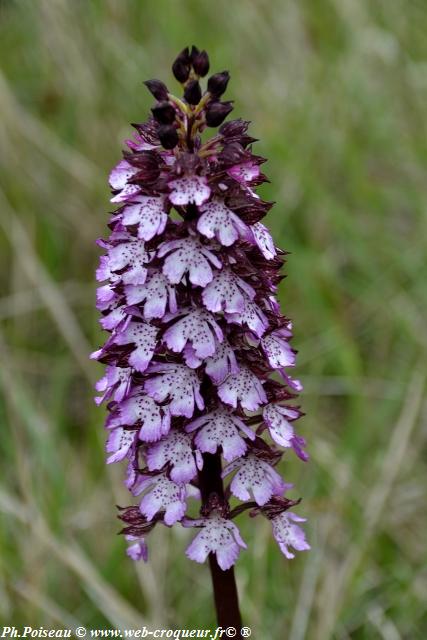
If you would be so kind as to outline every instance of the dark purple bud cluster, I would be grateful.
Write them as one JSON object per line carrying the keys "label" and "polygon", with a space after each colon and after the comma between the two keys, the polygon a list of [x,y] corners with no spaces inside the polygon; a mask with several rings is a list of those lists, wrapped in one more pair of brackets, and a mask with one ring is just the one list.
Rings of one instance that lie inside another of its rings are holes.
{"label": "dark purple bud cluster", "polygon": [[[222,124],[232,109],[232,102],[220,102],[230,80],[227,70],[210,76],[204,93],[198,81],[210,71],[208,55],[195,47],[183,49],[173,64],[174,77],[183,85],[183,98],[175,97],[161,80],[150,80],[145,84],[157,101],[147,122],[134,125],[137,134],[126,142],[129,149],[111,173],[112,200],[118,207],[109,220],[110,236],[97,242],[104,251],[96,275],[101,284],[96,297],[102,326],[110,335],[93,357],[106,365],[105,376],[97,383],[98,402],[106,401],[109,414],[106,422],[108,463],[128,460],[126,485],[134,496],[140,496],[138,506],[125,507],[120,513],[130,545],[128,552],[133,559],[148,558],[145,537],[159,524],[201,528],[186,553],[199,563],[215,552],[219,566],[225,570],[235,562],[241,548],[246,548],[233,518],[246,511],[269,518],[279,546],[288,558],[294,557],[290,549],[305,550],[309,547],[299,523],[304,520],[288,509],[300,502],[283,496],[291,488],[275,470],[284,451],[293,450],[299,458],[306,461],[305,440],[294,430],[294,422],[302,415],[294,400],[302,385],[288,374],[295,363],[295,351],[291,348],[292,324],[281,312],[276,296],[285,253],[276,247],[262,220],[272,205],[256,194],[256,187],[267,180],[260,167],[266,161],[251,150],[255,139],[248,134],[248,122],[237,120]],[[201,500],[200,518],[194,519],[186,515],[190,499]],[[221,128],[204,141],[201,134],[208,126]],[[231,509],[231,495],[242,502]]]}

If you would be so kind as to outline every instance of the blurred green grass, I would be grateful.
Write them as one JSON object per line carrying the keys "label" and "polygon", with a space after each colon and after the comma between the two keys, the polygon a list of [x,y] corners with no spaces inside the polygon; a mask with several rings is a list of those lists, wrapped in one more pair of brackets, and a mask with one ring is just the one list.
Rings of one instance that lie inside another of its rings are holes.
{"label": "blurred green grass", "polygon": [[106,177],[130,131],[127,123],[144,119],[152,102],[141,81],[156,76],[170,82],[170,61],[183,46],[194,43],[209,50],[213,70],[231,69],[230,97],[236,101],[236,114],[253,121],[252,132],[260,140],[256,150],[270,159],[266,169],[272,181],[262,193],[278,202],[268,218],[277,243],[291,252],[281,293],[284,310],[294,319],[300,376],[305,384],[301,432],[310,440],[311,462],[305,466],[287,455],[281,466],[304,500],[298,512],[308,516],[312,551],[290,562],[280,556],[265,522],[241,523],[250,549],[241,556],[237,569],[244,618],[256,638],[302,640],[347,639],[423,640],[427,635],[425,377],[427,363],[426,208],[427,7],[422,1],[384,0],[233,0],[142,0],[37,0],[3,0],[0,4],[0,190],[1,251],[0,346],[1,354],[0,619],[4,624],[113,626],[143,624],[189,627],[214,625],[208,571],[183,558],[188,531],[164,531],[150,539],[151,564],[136,568],[125,558],[113,504],[128,501],[121,483],[123,469],[104,468],[102,412],[93,406],[91,383],[101,372],[86,356],[101,340],[94,309],[94,270],[98,253],[93,239],[104,234],[109,206]]}

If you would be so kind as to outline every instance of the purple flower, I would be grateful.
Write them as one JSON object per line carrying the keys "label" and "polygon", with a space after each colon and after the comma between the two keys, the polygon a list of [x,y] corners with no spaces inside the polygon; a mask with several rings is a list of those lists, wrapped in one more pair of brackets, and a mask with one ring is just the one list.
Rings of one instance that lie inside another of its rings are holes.
{"label": "purple flower", "polygon": [[[301,415],[299,409],[286,403],[303,387],[287,373],[295,364],[291,322],[281,314],[277,293],[284,253],[278,249],[262,220],[273,204],[262,200],[255,189],[268,179],[259,169],[265,160],[252,152],[253,139],[248,133],[249,123],[239,119],[223,123],[234,105],[222,99],[230,77],[227,71],[211,75],[203,92],[199,79],[208,73],[208,55],[195,47],[181,51],[173,66],[174,76],[185,85],[182,99],[175,98],[160,79],[145,83],[155,100],[148,122],[135,124],[136,134],[126,141],[128,149],[109,175],[113,203],[118,204],[109,221],[110,236],[97,242],[103,251],[96,274],[99,285],[96,303],[102,328],[109,334],[103,345],[90,356],[106,365],[105,375],[96,383],[96,403],[107,402],[107,464],[127,460],[125,486],[141,503],[120,509],[129,546],[126,553],[135,560],[147,560],[146,536],[159,525],[201,527],[187,551],[187,556],[201,563],[212,553],[224,571],[235,563],[241,548],[246,548],[232,519],[250,509],[250,515],[263,515],[272,522],[274,536],[287,557],[294,557],[289,549],[308,549],[303,531],[296,523],[304,520],[286,510],[298,503],[282,496],[289,487],[276,470],[281,454],[277,447],[292,448],[299,458],[307,460],[305,439],[294,431],[294,423]],[[189,497],[200,502],[200,519],[185,518]],[[230,494],[242,502],[230,508]],[[211,137],[204,134],[221,124]]]}
{"label": "purple flower", "polygon": [[229,246],[233,244],[240,238],[246,238],[248,234],[248,227],[236,214],[225,206],[224,202],[218,199],[215,199],[203,205],[200,209],[202,213],[198,219],[197,228],[200,233],[210,239],[216,238],[223,246]]}
{"label": "purple flower", "polygon": [[106,451],[111,454],[107,459],[107,464],[108,464],[120,461],[124,459],[131,448],[134,444],[137,437],[137,432],[135,431],[127,430],[122,427],[118,427],[111,431],[106,444]]}
{"label": "purple flower", "polygon": [[154,442],[167,435],[170,428],[170,413],[167,407],[160,406],[149,396],[143,393],[139,393],[131,396],[122,401],[117,407],[115,413],[112,413],[107,422],[107,428],[113,428],[119,426],[127,426],[140,425],[139,436],[140,440],[146,442]]}
{"label": "purple flower", "polygon": [[310,550],[310,545],[306,542],[305,534],[302,528],[295,524],[295,522],[306,522],[305,518],[300,517],[290,511],[284,512],[271,519],[273,534],[283,554],[290,560],[296,556],[288,549],[291,547],[298,551]]}
{"label": "purple flower", "polygon": [[143,242],[131,239],[129,241],[125,241],[109,247],[108,256],[104,256],[98,271],[99,279],[102,280],[109,278],[116,284],[120,281],[126,284],[144,284],[146,279],[147,271],[146,265],[150,260],[150,255],[146,250]]}
{"label": "purple flower", "polygon": [[124,329],[113,336],[113,343],[120,345],[127,345],[133,342],[134,348],[130,354],[128,360],[130,365],[138,371],[142,372],[146,370],[153,356],[157,342],[156,338],[158,331],[155,327],[144,322],[139,322],[131,321]]}
{"label": "purple flower", "polygon": [[244,300],[244,305],[242,311],[231,313],[227,313],[226,316],[228,321],[241,325],[245,325],[259,338],[264,334],[268,327],[268,321],[266,316],[258,304],[246,297]]}
{"label": "purple flower", "polygon": [[239,369],[235,354],[230,344],[224,340],[219,344],[217,344],[214,354],[205,360],[205,372],[217,386],[220,384],[226,379],[228,375],[238,373]]}
{"label": "purple flower", "polygon": [[164,199],[159,197],[140,196],[133,199],[131,203],[127,204],[124,208],[122,214],[122,223],[126,226],[137,225],[138,229],[138,237],[146,241],[150,240],[156,235],[163,233],[168,219],[167,214],[164,209]]}
{"label": "purple flower", "polygon": [[148,551],[146,543],[144,538],[131,535],[126,535],[126,540],[131,543],[128,547],[126,552],[129,557],[134,561],[138,561],[142,559],[146,563],[148,560]]}
{"label": "purple flower", "polygon": [[190,175],[174,180],[169,183],[169,187],[171,191],[169,198],[172,204],[179,206],[186,205],[193,203],[199,206],[208,200],[211,191],[204,176]]}
{"label": "purple flower", "polygon": [[231,167],[227,170],[227,173],[239,182],[244,183],[250,182],[255,179],[259,176],[260,172],[259,166],[254,163],[248,162],[246,163],[238,164]]}
{"label": "purple flower", "polygon": [[185,485],[178,484],[170,480],[163,474],[155,476],[142,476],[138,481],[133,491],[134,495],[138,495],[142,492],[146,492],[140,503],[140,511],[146,518],[150,522],[159,511],[164,511],[164,523],[170,526],[182,519],[186,511],[186,494]]}
{"label": "purple flower", "polygon": [[113,366],[108,366],[106,370],[106,374],[96,383],[95,387],[98,392],[104,394],[94,400],[98,404],[111,397],[117,402],[121,401],[128,391],[130,386],[132,369],[128,367],[124,368]]}
{"label": "purple flower", "polygon": [[252,286],[236,275],[230,269],[223,269],[215,274],[214,278],[205,286],[202,296],[203,301],[207,309],[213,312],[218,312],[223,310],[229,313],[239,313],[243,311],[245,306],[245,299],[253,300],[255,292]]}
{"label": "purple flower", "polygon": [[260,222],[259,222],[251,226],[250,230],[254,241],[262,253],[264,257],[268,260],[272,260],[276,256],[277,252],[275,248],[273,240],[266,227]]}
{"label": "purple flower", "polygon": [[110,200],[113,202],[120,202],[125,201],[129,198],[134,196],[140,192],[140,188],[136,185],[128,183],[128,180],[134,176],[137,172],[137,169],[129,164],[126,160],[121,160],[110,173],[109,182],[112,189],[116,195]]}
{"label": "purple flower", "polygon": [[188,520],[183,521],[183,526],[198,526],[203,527],[201,531],[194,539],[187,549],[186,553],[188,557],[200,563],[205,561],[209,553],[215,553],[218,563],[222,570],[228,570],[235,562],[240,552],[240,548],[246,548],[247,546],[241,537],[237,526],[230,520],[225,519],[217,515],[212,515],[211,517],[192,521]]}
{"label": "purple flower", "polygon": [[246,457],[235,461],[228,465],[223,472],[223,477],[225,477],[237,469],[237,472],[231,481],[230,488],[233,494],[242,501],[249,500],[253,497],[258,505],[264,505],[274,495],[282,495],[288,486],[270,464],[254,455],[249,455]]}
{"label": "purple flower", "polygon": [[159,470],[163,468],[166,464],[171,464],[170,477],[174,482],[181,483],[185,483],[189,482],[196,476],[198,468],[202,468],[203,462],[200,454],[197,450],[193,452],[191,438],[183,431],[177,429],[170,431],[168,435],[159,442],[149,448],[147,454],[147,463],[150,471]]}
{"label": "purple flower", "polygon": [[259,407],[267,402],[267,397],[259,378],[246,367],[241,367],[237,373],[229,375],[225,380],[218,388],[218,394],[222,401],[226,404],[236,408],[239,403],[245,409],[249,411],[256,411]]}
{"label": "purple flower", "polygon": [[197,358],[203,359],[213,355],[216,348],[216,340],[222,342],[223,338],[223,334],[221,329],[212,314],[203,309],[194,309],[188,311],[183,317],[166,330],[162,338],[170,350],[178,353],[182,352],[189,342],[192,346],[192,351]]}
{"label": "purple flower", "polygon": [[225,461],[231,461],[239,457],[244,456],[247,450],[246,442],[240,434],[240,431],[251,440],[255,440],[255,435],[240,418],[224,407],[225,408],[219,408],[194,420],[186,426],[186,431],[191,433],[198,430],[194,440],[196,446],[202,452],[214,453],[221,447]]}
{"label": "purple flower", "polygon": [[184,275],[188,272],[190,281],[192,284],[204,287],[212,280],[213,275],[211,265],[221,268],[221,263],[218,259],[207,246],[202,244],[196,237],[192,236],[181,240],[170,241],[161,245],[157,253],[158,257],[167,256],[164,262],[163,271],[170,283],[175,284],[180,283]]}
{"label": "purple flower", "polygon": [[139,305],[145,319],[150,320],[154,318],[164,318],[167,307],[171,313],[177,312],[177,306],[175,289],[161,272],[153,272],[148,277],[144,284],[138,285],[129,285],[125,287],[126,300],[129,305]]}
{"label": "purple flower", "polygon": [[288,331],[279,330],[270,333],[264,336],[261,341],[261,345],[264,352],[268,359],[270,366],[275,369],[283,367],[295,366],[295,353],[290,346],[286,339]]}
{"label": "purple flower", "polygon": [[185,365],[166,363],[151,366],[148,372],[158,374],[148,379],[145,383],[144,387],[146,392],[158,403],[168,402],[168,407],[172,416],[184,416],[190,419],[193,415],[196,404],[199,409],[204,409],[204,403],[203,398],[200,393],[200,382],[196,373]]}

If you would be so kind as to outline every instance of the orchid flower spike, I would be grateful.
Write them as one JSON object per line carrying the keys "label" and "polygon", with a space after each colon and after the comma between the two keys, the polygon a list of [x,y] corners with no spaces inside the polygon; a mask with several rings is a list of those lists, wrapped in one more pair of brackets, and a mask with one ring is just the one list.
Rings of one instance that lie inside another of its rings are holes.
{"label": "orchid flower spike", "polygon": [[[207,52],[185,48],[173,63],[173,74],[183,87],[183,97],[175,97],[159,79],[145,82],[156,101],[147,122],[135,124],[136,134],[126,142],[128,149],[109,175],[113,203],[118,207],[109,220],[110,236],[97,242],[104,252],[96,276],[101,283],[96,297],[102,326],[109,334],[105,344],[91,356],[107,366],[104,377],[97,383],[98,403],[106,400],[109,414],[106,423],[108,464],[127,460],[126,486],[138,502],[120,509],[130,558],[146,560],[155,526],[195,527],[199,530],[186,551],[189,558],[202,563],[213,553],[221,570],[228,571],[246,545],[234,520],[241,514],[266,517],[271,522],[273,535],[286,558],[310,548],[300,525],[303,519],[288,509],[300,502],[283,496],[291,487],[276,470],[283,452],[293,450],[300,459],[306,461],[305,440],[293,428],[301,413],[294,400],[302,385],[288,374],[295,365],[295,352],[290,345],[292,326],[290,320],[282,314],[276,297],[284,256],[261,221],[272,206],[256,193],[256,187],[267,180],[260,167],[266,160],[251,151],[255,139],[248,134],[248,122],[238,119],[223,123],[233,109],[233,102],[222,100],[229,81],[228,70],[212,74],[204,91],[199,80],[210,71]],[[190,499],[201,502],[195,517],[188,515]]]}

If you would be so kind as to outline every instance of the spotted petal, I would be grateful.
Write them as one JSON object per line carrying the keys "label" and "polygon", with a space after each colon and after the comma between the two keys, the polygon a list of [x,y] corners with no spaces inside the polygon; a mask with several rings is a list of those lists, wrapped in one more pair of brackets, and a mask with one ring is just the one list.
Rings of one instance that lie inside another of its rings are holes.
{"label": "spotted petal", "polygon": [[283,367],[290,367],[295,365],[295,353],[280,331],[276,331],[264,336],[261,340],[261,345],[264,352],[268,359],[270,366],[275,369]]}
{"label": "spotted petal", "polygon": [[298,551],[310,550],[310,546],[306,540],[305,533],[302,528],[295,524],[297,522],[304,522],[307,520],[298,516],[292,512],[286,511],[278,515],[271,520],[273,535],[277,542],[283,554],[289,559],[296,557],[288,548],[291,547]]}
{"label": "spotted petal", "polygon": [[216,346],[216,339],[221,342],[223,339],[223,334],[213,315],[203,309],[195,309],[190,311],[183,317],[167,329],[162,338],[170,349],[178,353],[182,352],[187,343],[191,343],[196,358],[205,358],[214,354]]}
{"label": "spotted petal", "polygon": [[255,436],[251,429],[249,429],[243,421],[229,410],[224,407],[215,410],[198,418],[187,425],[185,430],[189,433],[198,430],[194,440],[197,447],[201,452],[215,453],[221,445],[225,460],[230,461],[245,454],[247,446],[244,440],[240,435],[239,430],[243,432],[249,439],[254,440]]}
{"label": "spotted petal", "polygon": [[202,467],[203,462],[200,453],[195,458],[195,453],[192,449],[191,437],[179,430],[175,429],[159,442],[149,448],[146,456],[148,467],[151,471],[161,469],[167,464],[171,465],[170,477],[174,482],[181,483],[186,483],[191,481],[197,474],[197,469]]}
{"label": "spotted petal", "polygon": [[124,459],[129,451],[133,446],[137,438],[137,431],[123,429],[123,427],[117,427],[110,432],[106,445],[106,451],[111,454],[107,460],[107,464],[108,464],[120,461]]}
{"label": "spotted petal", "polygon": [[132,241],[122,242],[110,248],[105,262],[110,271],[114,273],[124,270],[119,279],[125,284],[131,284],[135,285],[144,284],[148,270],[145,266],[151,259],[149,252],[146,251],[144,244],[141,240],[130,240]]}
{"label": "spotted petal", "polygon": [[171,415],[176,416],[184,416],[190,419],[194,413],[195,403],[201,411],[204,407],[204,403],[203,398],[200,393],[200,381],[196,373],[191,369],[184,365],[169,363],[151,365],[147,373],[155,373],[158,374],[145,381],[145,391],[157,402],[163,403],[167,400]]}
{"label": "spotted petal", "polygon": [[169,253],[164,262],[163,271],[170,283],[177,284],[181,281],[185,273],[189,273],[189,279],[192,284],[204,287],[212,280],[213,275],[211,265],[221,268],[221,263],[217,257],[209,250],[207,246],[202,244],[197,238],[191,236],[187,238],[163,243],[159,248],[157,255],[162,257]]}
{"label": "spotted petal", "polygon": [[254,411],[267,402],[267,397],[260,380],[246,367],[241,367],[238,373],[230,375],[226,379],[218,388],[218,394],[223,402],[235,408],[240,403],[242,407],[250,411]]}
{"label": "spotted petal", "polygon": [[132,426],[138,423],[141,425],[139,432],[139,439],[146,442],[155,442],[168,433],[170,428],[170,414],[167,407],[161,407],[157,405],[153,398],[142,393],[138,393],[131,396],[120,403],[115,413],[113,413],[107,423],[107,427],[128,426]]}
{"label": "spotted petal", "polygon": [[[218,565],[224,571],[234,565],[240,552],[240,548],[247,548],[236,525],[230,520],[225,519],[217,515],[213,515],[208,518],[201,519],[196,522],[196,526],[200,526],[203,528],[194,539],[187,549],[186,554],[189,558],[197,562],[202,563],[207,559],[209,553],[215,553],[217,558]],[[184,520],[183,522],[184,526],[194,526],[194,521]]]}
{"label": "spotted petal", "polygon": [[138,194],[140,192],[140,188],[136,185],[128,184],[128,180],[134,176],[138,171],[138,169],[129,164],[126,160],[121,160],[111,172],[109,178],[109,182],[112,189],[118,192],[111,200],[113,202],[121,202],[131,198]]}
{"label": "spotted petal", "polygon": [[128,357],[128,361],[130,365],[140,372],[145,371],[153,357],[156,344],[157,329],[154,327],[144,322],[139,322],[131,321],[124,330],[115,335],[113,339],[114,343],[120,345],[134,344],[135,348]]}
{"label": "spotted petal", "polygon": [[228,343],[225,340],[221,343],[217,344],[214,354],[205,360],[205,369],[206,373],[213,381],[217,385],[221,384],[230,373],[237,373],[239,369],[234,351]]}
{"label": "spotted petal", "polygon": [[227,173],[240,183],[245,183],[250,182],[259,176],[260,172],[259,165],[252,162],[247,162],[245,163],[237,164],[227,169]]}
{"label": "spotted petal", "polygon": [[276,256],[277,252],[272,238],[268,230],[261,222],[258,222],[253,225],[250,228],[253,239],[255,243],[258,247],[263,255],[267,260],[272,260]]}
{"label": "spotted petal", "polygon": [[122,368],[114,366],[107,366],[105,375],[96,383],[95,387],[98,392],[102,394],[100,397],[95,398],[96,403],[99,404],[112,396],[115,401],[120,402],[129,390],[131,381],[132,369],[128,367]]}
{"label": "spotted petal", "polygon": [[143,314],[145,319],[149,320],[153,318],[161,318],[165,315],[167,306],[170,312],[176,312],[177,308],[175,289],[161,272],[153,272],[143,285],[129,285],[125,287],[126,298],[129,305],[133,305],[137,304],[143,306]]}
{"label": "spotted petal", "polygon": [[127,204],[124,208],[122,214],[122,222],[124,226],[134,225],[138,225],[138,237],[147,241],[151,240],[155,235],[159,235],[164,231],[168,217],[164,209],[164,199],[160,197],[139,196],[133,199],[131,203]]}
{"label": "spotted petal", "polygon": [[238,470],[230,484],[230,488],[233,494],[241,500],[246,501],[254,498],[258,505],[262,506],[274,495],[282,495],[288,486],[277,472],[266,462],[252,455],[248,457],[236,460],[227,466],[224,470],[222,475],[225,477],[237,468]]}
{"label": "spotted petal", "polygon": [[245,296],[243,302],[243,308],[239,311],[232,313],[226,313],[226,319],[231,322],[241,325],[247,325],[250,330],[259,338],[264,334],[268,327],[268,319],[259,306],[259,305]]}
{"label": "spotted petal", "polygon": [[198,218],[197,228],[200,233],[210,239],[215,237],[223,246],[230,246],[236,242],[239,238],[245,238],[248,233],[248,227],[237,215],[226,206],[222,200],[216,199],[205,204],[201,207],[202,215]]}
{"label": "spotted petal", "polygon": [[212,280],[204,290],[202,294],[203,302],[207,309],[213,312],[219,312],[223,310],[229,313],[238,313],[244,311],[245,301],[245,294],[251,301],[255,296],[255,290],[247,283],[228,269],[223,269],[216,273]]}
{"label": "spotted petal", "polygon": [[181,206],[195,203],[198,207],[208,200],[211,191],[207,183],[207,179],[203,176],[191,175],[193,176],[186,176],[169,182],[169,187],[171,191],[169,198],[174,205]]}
{"label": "spotted petal", "polygon": [[186,493],[184,485],[179,485],[169,479],[164,475],[142,477],[133,491],[136,495],[142,491],[149,490],[144,496],[140,504],[141,513],[150,521],[160,511],[165,511],[164,520],[165,524],[171,526],[183,518],[186,510]]}

